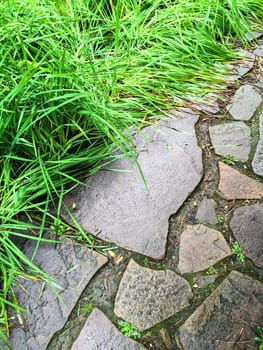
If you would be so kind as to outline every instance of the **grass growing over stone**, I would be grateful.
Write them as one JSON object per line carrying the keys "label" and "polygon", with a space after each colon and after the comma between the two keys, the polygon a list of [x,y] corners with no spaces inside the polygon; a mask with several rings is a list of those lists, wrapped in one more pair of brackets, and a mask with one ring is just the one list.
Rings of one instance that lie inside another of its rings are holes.
{"label": "grass growing over stone", "polygon": [[[58,221],[63,195],[82,178],[96,172],[102,165],[123,155],[135,159],[130,129],[138,130],[159,112],[165,110],[172,104],[181,103],[185,100],[205,98],[207,94],[220,88],[225,71],[221,63],[235,57],[232,49],[236,38],[245,45],[247,41],[245,34],[250,28],[250,23],[259,23],[262,19],[262,0],[219,1],[125,0],[82,0],[74,1],[2,0],[0,4],[1,61],[0,66],[1,95],[0,124],[0,265],[1,272],[0,315],[1,338],[9,334],[7,308],[11,307],[20,312],[12,287],[18,275],[26,274],[27,278],[48,278],[24,255],[16,243],[17,237],[40,240],[48,223]],[[55,200],[59,203],[57,216],[49,213],[47,209]],[[83,240],[88,239],[83,232]]]}

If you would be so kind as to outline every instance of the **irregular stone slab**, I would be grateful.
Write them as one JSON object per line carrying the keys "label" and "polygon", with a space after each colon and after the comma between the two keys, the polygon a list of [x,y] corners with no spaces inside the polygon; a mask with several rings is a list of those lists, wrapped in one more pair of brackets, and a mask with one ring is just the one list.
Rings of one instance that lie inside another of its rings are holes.
{"label": "irregular stone slab", "polygon": [[213,126],[209,128],[209,132],[211,140],[215,153],[225,157],[230,155],[234,157],[234,159],[244,162],[248,160],[251,146],[251,135],[250,128],[243,122],[232,122]]}
{"label": "irregular stone slab", "polygon": [[256,204],[243,207],[236,209],[233,215],[230,225],[234,235],[240,244],[240,245],[245,256],[249,258],[259,267],[263,268],[263,204]]}
{"label": "irregular stone slab", "polygon": [[141,330],[150,328],[173,315],[189,305],[189,301],[192,296],[191,287],[187,281],[170,270],[160,271],[145,268],[137,264],[134,260],[130,260],[122,279],[116,297],[114,311],[116,315],[133,324]]}
{"label": "irregular stone slab", "polygon": [[256,49],[254,50],[254,54],[257,56],[263,57],[263,45],[261,45]]}
{"label": "irregular stone slab", "polygon": [[206,103],[196,103],[191,105],[191,107],[203,112],[207,114],[218,114],[216,113],[220,112],[220,108],[218,103],[217,101],[213,99],[213,100]]}
{"label": "irregular stone slab", "polygon": [[250,33],[246,33],[246,36],[249,41],[252,41],[257,39],[261,37],[262,37],[263,33],[262,32],[252,31],[250,35]]}
{"label": "irregular stone slab", "polygon": [[263,113],[262,113],[259,119],[260,131],[260,137],[257,146],[255,154],[252,162],[252,166],[254,173],[258,175],[263,176]]}
{"label": "irregular stone slab", "polygon": [[228,110],[231,115],[234,119],[241,120],[249,120],[254,114],[256,110],[261,103],[262,101],[262,97],[259,90],[256,88],[250,85],[242,85],[237,91],[233,99],[233,100],[232,104],[227,107]]}
{"label": "irregular stone slab", "polygon": [[244,58],[244,59],[247,63],[248,61],[253,62],[255,61],[255,55],[249,51],[245,50],[241,50],[239,49],[238,48],[237,53],[240,56],[238,57]]}
{"label": "irregular stone slab", "polygon": [[255,349],[256,345],[254,339],[255,335],[254,331],[256,325],[262,324],[263,320],[263,284],[247,276],[233,270],[230,274],[220,285],[195,311],[185,322],[179,329],[180,340],[184,350],[239,350]]}
{"label": "irregular stone slab", "polygon": [[248,61],[248,62],[240,64],[241,65],[236,65],[234,68],[237,73],[241,79],[241,77],[242,77],[249,72],[253,68],[254,64],[253,62]]}
{"label": "irregular stone slab", "polygon": [[220,178],[218,188],[224,198],[228,200],[239,199],[259,199],[263,197],[263,184],[247,176],[242,174],[238,171],[227,165],[219,161]]}
{"label": "irregular stone slab", "polygon": [[[228,83],[232,83],[238,81],[241,77],[240,75],[236,74],[230,74],[232,75],[228,74],[226,78]],[[227,111],[229,108],[229,106],[227,106]]]}
{"label": "irregular stone slab", "polygon": [[[135,142],[138,152],[138,161],[141,167],[148,186],[148,191],[144,184],[136,166],[131,164],[127,159],[120,159],[113,163],[108,169],[102,170],[86,180],[84,186],[79,186],[64,198],[64,203],[68,208],[72,208],[73,203],[77,203],[77,207],[73,214],[84,229],[102,239],[139,253],[158,259],[164,257],[168,227],[169,216],[177,211],[202,178],[202,160],[201,151],[197,144],[194,126],[198,119],[198,114],[181,113],[177,112],[174,119],[171,117],[153,126],[145,128],[141,134],[135,137]],[[109,171],[113,168],[117,171]]]}
{"label": "irregular stone slab", "polygon": [[[106,263],[107,258],[95,252],[80,246],[74,246],[71,240],[65,239],[62,244],[57,247],[49,243],[41,243],[37,253],[34,259],[34,263],[50,276],[54,282],[62,302],[59,302],[49,285],[45,284],[41,281],[35,281],[27,279],[19,279],[18,281],[22,288],[15,288],[16,296],[21,306],[30,312],[23,314],[25,321],[25,327],[12,328],[10,343],[14,349],[25,350],[30,350],[34,349],[41,350],[46,348],[53,335],[64,326],[70,314],[78,299],[92,277],[101,266]],[[32,241],[28,241],[25,246],[24,252],[28,257],[32,257],[36,244]]]}
{"label": "irregular stone slab", "polygon": [[78,337],[71,348],[71,350],[118,350],[146,350],[142,345],[137,342],[124,336],[111,322],[101,311],[96,308],[95,307],[87,319],[84,326],[81,331]]}
{"label": "irregular stone slab", "polygon": [[181,273],[191,273],[201,271],[206,269],[228,256],[231,255],[230,249],[223,236],[221,232],[207,227],[201,224],[196,225],[187,225],[186,229],[182,233],[180,238],[179,259],[178,269],[179,269]]}
{"label": "irregular stone slab", "polygon": [[217,224],[218,220],[217,220],[215,208],[216,208],[216,203],[213,199],[209,199],[206,197],[204,197],[199,206],[197,212],[196,216],[196,220],[203,222],[205,222],[215,225],[213,224]]}
{"label": "irregular stone slab", "polygon": [[248,51],[244,50],[238,50],[238,52],[237,52],[240,58],[244,60],[237,60],[235,64],[229,65],[227,65],[237,73],[237,75],[232,75],[232,81],[235,81],[239,79],[249,72],[253,67],[254,66],[255,56],[254,54]]}

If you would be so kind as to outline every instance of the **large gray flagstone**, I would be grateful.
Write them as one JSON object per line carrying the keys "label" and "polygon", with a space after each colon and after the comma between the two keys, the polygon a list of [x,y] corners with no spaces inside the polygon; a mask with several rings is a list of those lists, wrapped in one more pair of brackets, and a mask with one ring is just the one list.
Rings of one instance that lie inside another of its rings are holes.
{"label": "large gray flagstone", "polygon": [[85,324],[78,337],[73,344],[71,350],[146,350],[142,345],[135,341],[124,336],[99,309],[95,308],[86,320]]}
{"label": "large gray flagstone", "polygon": [[[50,243],[41,243],[33,262],[52,278],[61,299],[59,301],[49,285],[40,280],[38,281],[27,278],[18,278],[18,285],[15,289],[16,296],[20,305],[29,312],[20,315],[24,321],[22,326],[17,319],[17,326],[11,329],[10,343],[14,350],[45,350],[53,335],[64,326],[71,312],[83,291],[92,277],[101,266],[106,263],[107,258],[95,252],[84,247],[73,245],[72,240],[66,239],[56,247]],[[31,240],[27,242],[24,249],[24,253],[31,258],[35,248],[35,242]]]}
{"label": "large gray flagstone", "polygon": [[197,185],[201,179],[203,171],[201,151],[197,144],[194,126],[199,116],[193,113],[178,112],[153,126],[145,128],[134,140],[137,147],[138,154],[137,158],[147,182],[148,190],[145,186],[137,167],[126,159],[118,159],[106,169],[100,171],[86,180],[84,185],[80,185],[64,198],[64,205],[70,209],[76,204],[77,206],[73,213],[76,219],[85,230],[108,242],[112,242],[120,246],[157,259],[163,258],[165,251],[169,216],[177,211]]}

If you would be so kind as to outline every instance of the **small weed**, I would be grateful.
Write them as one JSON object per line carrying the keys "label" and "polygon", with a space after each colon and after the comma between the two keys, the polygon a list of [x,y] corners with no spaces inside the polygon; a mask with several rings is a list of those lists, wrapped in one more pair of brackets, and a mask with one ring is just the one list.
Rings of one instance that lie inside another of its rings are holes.
{"label": "small weed", "polygon": [[95,306],[91,303],[86,304],[83,308],[82,306],[81,310],[82,312],[86,314],[90,314],[94,307]]}
{"label": "small weed", "polygon": [[234,165],[237,161],[232,155],[228,155],[222,159],[225,164],[230,165]]}
{"label": "small weed", "polygon": [[255,337],[255,341],[257,342],[259,347],[258,350],[263,350],[263,327],[257,327],[256,331],[255,332],[257,336]]}
{"label": "small weed", "polygon": [[210,267],[207,271],[206,274],[209,275],[217,274],[218,272],[214,267]]}
{"label": "small weed", "polygon": [[139,329],[130,323],[128,322],[122,321],[118,321],[118,325],[121,332],[122,333],[127,337],[135,339],[140,339],[142,335]]}
{"label": "small weed", "polygon": [[216,213],[216,218],[218,222],[219,223],[223,223],[224,221],[224,216],[218,213]]}
{"label": "small weed", "polygon": [[67,230],[67,226],[60,220],[59,219],[55,219],[53,225],[50,226],[50,228],[51,230],[57,232],[55,233],[61,235],[65,234],[66,230]]}
{"label": "small weed", "polygon": [[160,269],[165,269],[166,268],[166,264],[158,262],[157,264],[156,262],[156,268],[162,270]]}
{"label": "small weed", "polygon": [[144,257],[143,262],[144,266],[146,267],[150,267],[150,263],[148,258],[146,257]]}
{"label": "small weed", "polygon": [[238,261],[242,263],[244,263],[245,259],[245,257],[240,246],[239,242],[237,241],[235,241],[232,246],[231,253],[232,251],[232,254],[236,255]]}
{"label": "small weed", "polygon": [[256,335],[255,340],[258,344],[258,350],[263,350],[263,326],[261,327],[257,327],[256,331],[255,332],[257,336]]}

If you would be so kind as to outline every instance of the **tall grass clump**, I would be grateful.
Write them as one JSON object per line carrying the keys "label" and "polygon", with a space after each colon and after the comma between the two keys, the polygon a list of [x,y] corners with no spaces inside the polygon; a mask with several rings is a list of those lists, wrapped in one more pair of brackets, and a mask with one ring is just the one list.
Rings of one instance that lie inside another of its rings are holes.
{"label": "tall grass clump", "polygon": [[58,203],[58,217],[64,192],[84,177],[96,172],[104,164],[120,156],[135,157],[130,129],[139,129],[147,123],[151,117],[177,103],[182,104],[184,100],[203,98],[210,92],[219,89],[225,73],[222,63],[236,57],[233,48],[236,42],[247,43],[245,33],[251,29],[251,23],[258,27],[262,20],[262,0],[80,0],[51,1],[29,0],[0,0],[0,80],[1,84],[0,99],[0,265],[1,274],[0,287],[0,327],[7,329],[1,333],[2,338],[8,334],[8,306],[20,310],[12,288],[18,275],[25,275],[48,279],[22,252],[16,243],[17,237],[40,240],[48,221],[55,218],[47,211],[50,204],[54,199]]}

